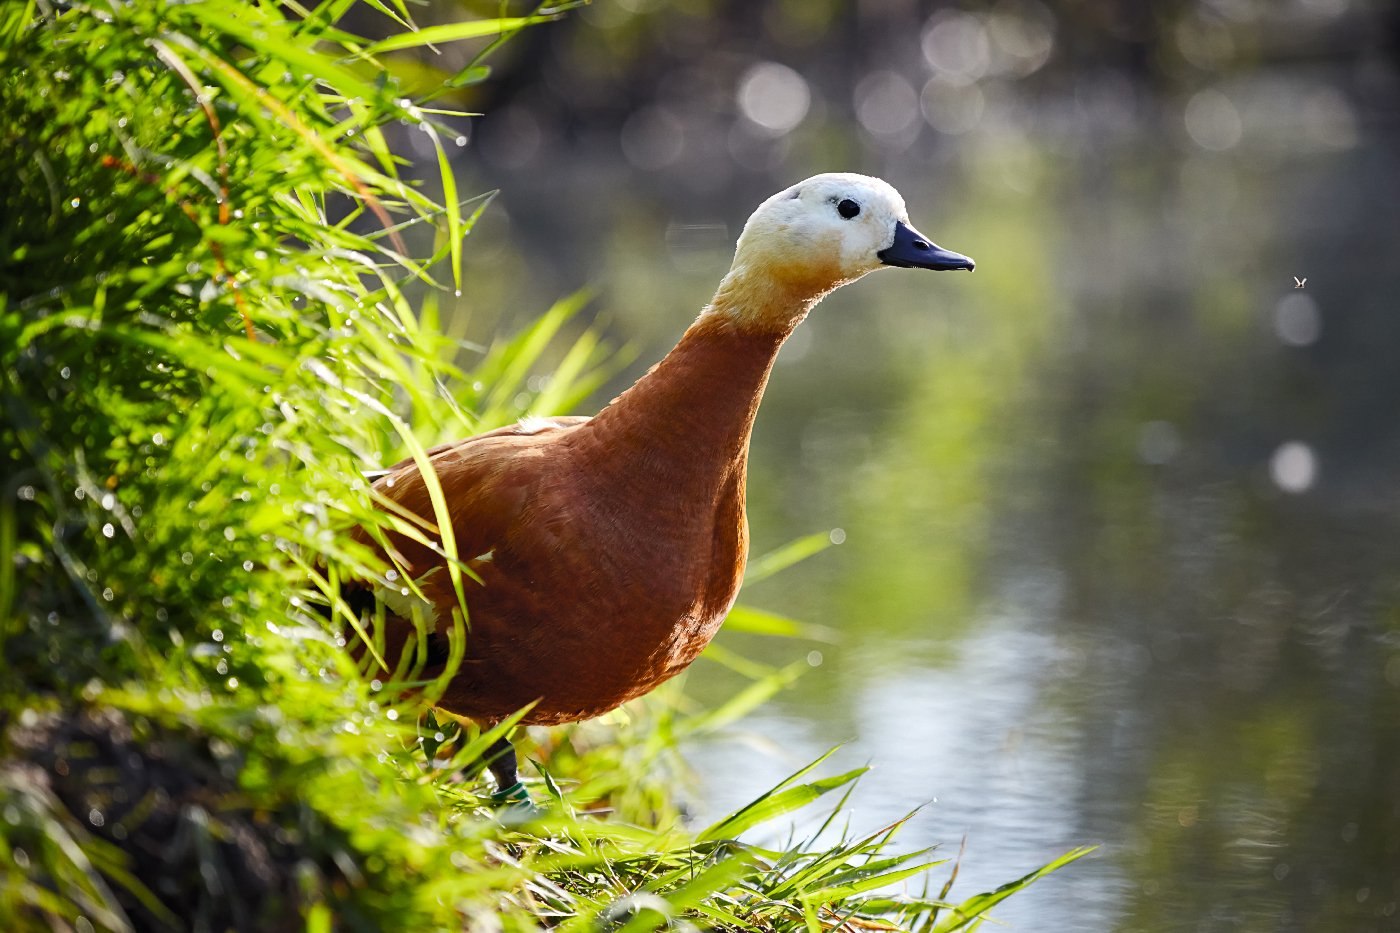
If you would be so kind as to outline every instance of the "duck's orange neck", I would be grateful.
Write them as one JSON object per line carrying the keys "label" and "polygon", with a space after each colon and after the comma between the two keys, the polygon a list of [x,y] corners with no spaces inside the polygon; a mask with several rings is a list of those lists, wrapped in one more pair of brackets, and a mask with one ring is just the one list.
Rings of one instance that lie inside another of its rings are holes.
{"label": "duck's orange neck", "polygon": [[708,312],[699,318],[667,356],[593,419],[594,431],[601,441],[636,444],[641,463],[680,475],[709,470],[712,465],[744,468],[752,426],[773,364],[787,333],[756,331],[737,326],[734,322]]}

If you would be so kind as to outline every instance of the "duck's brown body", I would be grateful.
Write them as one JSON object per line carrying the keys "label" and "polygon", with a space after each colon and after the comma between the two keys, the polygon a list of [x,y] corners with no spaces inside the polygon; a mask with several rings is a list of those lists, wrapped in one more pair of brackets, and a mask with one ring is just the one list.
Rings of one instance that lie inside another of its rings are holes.
{"label": "duck's brown body", "polygon": [[[712,638],[735,599],[744,572],[748,539],[744,505],[748,445],[754,418],[777,351],[791,326],[757,331],[712,314],[697,321],[667,358],[592,419],[556,419],[547,426],[509,427],[441,447],[430,453],[453,518],[457,549],[482,582],[466,581],[469,624],[465,659],[439,703],[448,712],[492,723],[534,702],[525,723],[554,724],[593,717],[647,692],[691,663]],[[378,491],[431,522],[433,513],[421,475],[411,461],[398,466],[375,484]],[[442,563],[430,549],[395,535],[391,541],[416,579]],[[445,620],[458,603],[447,573],[427,577],[421,589]],[[385,639],[391,664],[413,631],[409,623],[391,617]]]}

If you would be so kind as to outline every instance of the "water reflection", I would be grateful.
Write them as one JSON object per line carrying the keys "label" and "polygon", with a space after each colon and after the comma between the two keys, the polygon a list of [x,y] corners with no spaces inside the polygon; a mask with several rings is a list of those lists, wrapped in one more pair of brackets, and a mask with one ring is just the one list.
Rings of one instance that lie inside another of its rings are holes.
{"label": "water reflection", "polygon": [[[932,801],[905,833],[909,846],[969,840],[962,892],[1005,881],[1078,844],[1102,843],[1100,852],[997,911],[1020,930],[1386,930],[1400,927],[1400,574],[1393,551],[1400,527],[1400,421],[1396,420],[1400,215],[1395,212],[1397,80],[1393,53],[1369,40],[1395,21],[1342,0],[1176,2],[1151,8],[1105,2],[1055,10],[1030,0],[945,8],[922,4],[752,3],[719,15],[707,5],[598,1],[568,27],[551,27],[461,154],[469,185],[504,189],[480,231],[473,287],[459,307],[480,337],[588,282],[618,335],[646,346],[626,381],[666,349],[727,269],[735,231],[762,197],[811,171],[850,167],[887,176],[906,193],[914,222],[941,243],[979,259],[974,277],[882,274],[829,298],[784,351],[754,436],[750,517],[759,550],[821,528],[843,528],[845,544],[749,591],[746,599],[841,631],[820,665],[730,740],[695,750],[711,813],[739,803],[838,741],[845,762],[878,764],[854,803],[863,828]],[[704,699],[732,689],[724,671],[700,665],[688,687]],[[730,647],[784,661],[809,647],[730,638]]]}

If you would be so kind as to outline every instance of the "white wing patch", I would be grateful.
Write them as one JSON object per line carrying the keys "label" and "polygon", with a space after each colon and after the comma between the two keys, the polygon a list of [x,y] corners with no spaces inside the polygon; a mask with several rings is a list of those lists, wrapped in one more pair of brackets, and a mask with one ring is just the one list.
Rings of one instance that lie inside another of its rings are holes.
{"label": "white wing patch", "polygon": [[520,419],[518,425],[520,434],[533,435],[549,430],[557,429],[561,427],[557,422],[547,417],[527,416]]}

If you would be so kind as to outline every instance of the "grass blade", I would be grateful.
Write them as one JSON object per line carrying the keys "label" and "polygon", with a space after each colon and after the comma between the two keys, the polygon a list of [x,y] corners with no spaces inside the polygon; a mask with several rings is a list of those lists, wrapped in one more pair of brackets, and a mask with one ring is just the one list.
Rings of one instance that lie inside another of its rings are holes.
{"label": "grass blade", "polygon": [[825,550],[833,544],[830,533],[814,533],[793,541],[765,555],[750,561],[746,570],[744,581],[744,585],[752,585]]}
{"label": "grass blade", "polygon": [[705,841],[736,837],[751,828],[805,806],[822,796],[855,780],[868,771],[865,766],[834,776],[783,790],[770,791],[753,802],[712,825],[698,835],[698,840]]}
{"label": "grass blade", "polygon": [[552,21],[558,17],[553,14],[523,16],[459,22],[426,27],[413,31],[398,34],[373,43],[361,51],[360,56],[370,56],[385,52],[487,37],[493,37],[517,31],[531,25]]}

